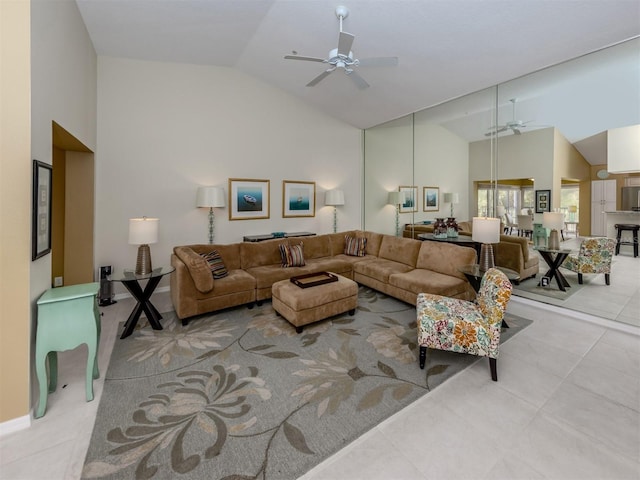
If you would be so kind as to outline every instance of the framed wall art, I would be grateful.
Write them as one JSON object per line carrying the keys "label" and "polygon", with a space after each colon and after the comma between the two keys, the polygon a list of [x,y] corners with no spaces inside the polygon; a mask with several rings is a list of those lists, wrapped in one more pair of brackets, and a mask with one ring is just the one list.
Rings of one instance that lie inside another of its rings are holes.
{"label": "framed wall art", "polygon": [[423,187],[423,211],[439,211],[439,187]]}
{"label": "framed wall art", "polygon": [[315,217],[315,182],[293,181],[283,180],[283,197],[282,214],[283,218],[292,217]]}
{"label": "framed wall art", "polygon": [[257,179],[243,179],[229,178],[229,220],[269,219],[270,215],[270,181]]}
{"label": "framed wall art", "polygon": [[32,234],[32,261],[37,259],[51,252],[51,220],[52,212],[51,208],[52,200],[52,166],[34,159],[33,165]]}
{"label": "framed wall art", "polygon": [[404,213],[417,212],[417,198],[418,188],[415,186],[400,186],[399,191],[404,193],[404,203],[399,205],[399,212]]}
{"label": "framed wall art", "polygon": [[551,211],[551,197],[550,199],[551,191],[549,190],[535,190],[535,201],[536,213],[542,213]]}

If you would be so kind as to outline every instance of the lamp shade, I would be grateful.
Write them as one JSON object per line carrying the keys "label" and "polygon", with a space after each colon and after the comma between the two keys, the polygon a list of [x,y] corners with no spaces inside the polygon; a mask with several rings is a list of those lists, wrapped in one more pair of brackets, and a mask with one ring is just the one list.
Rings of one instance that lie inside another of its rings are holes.
{"label": "lamp shade", "polygon": [[158,239],[158,230],[159,218],[154,218],[143,217],[141,218],[135,218],[129,219],[129,238],[128,243],[135,245],[143,245],[156,243]]}
{"label": "lamp shade", "polygon": [[575,205],[571,205],[573,206],[569,206],[568,209],[569,213],[577,213],[577,206]]}
{"label": "lamp shade", "polygon": [[330,190],[325,193],[325,205],[332,206],[343,205],[345,204],[344,195],[344,191],[335,189],[334,190]]}
{"label": "lamp shade", "polygon": [[196,206],[199,207],[205,207],[209,208],[214,207],[224,207],[226,203],[225,200],[225,192],[223,188],[219,187],[206,186],[204,187],[199,187],[197,191]]}
{"label": "lamp shade", "polygon": [[488,244],[500,243],[500,221],[498,218],[480,217],[474,217],[472,221],[472,240],[478,242]]}
{"label": "lamp shade", "polygon": [[499,217],[500,217],[504,216],[506,212],[506,208],[502,205],[498,205],[496,208],[496,212]]}
{"label": "lamp shade", "polygon": [[457,193],[445,193],[444,196],[444,202],[447,203],[458,204],[459,202],[459,194]]}
{"label": "lamp shade", "polygon": [[388,204],[395,205],[400,205],[404,203],[405,201],[405,196],[404,192],[401,192],[393,191],[388,193]]}
{"label": "lamp shade", "polygon": [[561,212],[543,212],[543,227],[552,230],[557,230],[559,231],[563,229],[564,225],[564,214]]}

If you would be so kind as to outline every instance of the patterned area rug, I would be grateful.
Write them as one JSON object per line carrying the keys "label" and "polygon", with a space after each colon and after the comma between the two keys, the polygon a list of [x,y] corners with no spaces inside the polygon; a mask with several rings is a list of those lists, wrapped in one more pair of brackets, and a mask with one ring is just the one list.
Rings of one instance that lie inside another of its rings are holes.
{"label": "patterned area rug", "polygon": [[[425,371],[418,368],[415,307],[361,286],[356,315],[345,314],[306,327],[300,335],[287,321],[276,315],[269,301],[256,308],[239,307],[192,320],[188,326],[183,328],[173,312],[163,314],[163,330],[157,332],[142,324],[129,339],[116,340],[83,472],[83,478],[146,479],[150,478],[213,479],[295,479],[379,423],[476,361],[478,357],[430,350]],[[509,329],[503,329],[502,342],[532,322],[508,315]]]}
{"label": "patterned area rug", "polygon": [[577,274],[562,269],[562,275],[566,278],[570,285],[564,292],[559,289],[555,279],[551,279],[548,285],[543,287],[538,285],[542,276],[547,271],[545,270],[533,278],[529,278],[523,281],[518,285],[513,285],[513,294],[527,298],[553,304],[562,305],[561,303],[590,283],[591,279],[589,276],[584,276],[582,285],[578,283]]}

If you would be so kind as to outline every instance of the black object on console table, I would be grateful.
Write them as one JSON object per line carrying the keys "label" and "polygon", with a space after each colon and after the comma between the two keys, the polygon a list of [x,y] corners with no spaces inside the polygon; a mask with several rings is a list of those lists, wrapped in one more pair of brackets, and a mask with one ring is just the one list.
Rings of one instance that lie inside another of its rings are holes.
{"label": "black object on console table", "polygon": [[243,239],[244,242],[257,242],[274,239],[281,238],[303,237],[310,236],[315,236],[316,234],[312,232],[294,232],[290,233],[282,232],[273,232],[275,233],[260,235],[256,235],[244,236]]}

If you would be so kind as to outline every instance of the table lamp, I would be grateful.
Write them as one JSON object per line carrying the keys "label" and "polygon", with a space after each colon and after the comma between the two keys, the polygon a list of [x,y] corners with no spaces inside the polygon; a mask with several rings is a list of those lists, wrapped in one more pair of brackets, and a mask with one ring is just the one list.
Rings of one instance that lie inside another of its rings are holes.
{"label": "table lamp", "polygon": [[485,271],[495,266],[494,255],[492,244],[500,242],[500,220],[497,218],[481,217],[474,217],[472,221],[472,240],[481,243],[481,247],[479,263],[480,269]]}
{"label": "table lamp", "polygon": [[559,233],[564,226],[564,214],[561,212],[543,212],[543,227],[551,230],[548,241],[548,248],[552,250],[558,250],[560,247]]}
{"label": "table lamp", "polygon": [[209,208],[209,244],[213,244],[214,238],[214,215],[213,208],[225,207],[225,193],[223,188],[208,186],[206,187],[199,187],[197,191],[196,205],[198,208],[202,207]]}
{"label": "table lamp", "polygon": [[337,207],[345,204],[344,196],[344,192],[342,190],[334,189],[335,190],[330,190],[325,193],[325,205],[333,206],[333,233],[337,232]]}
{"label": "table lamp", "polygon": [[135,273],[139,275],[145,275],[151,273],[152,269],[150,250],[149,244],[156,243],[158,239],[158,228],[159,218],[154,218],[143,217],[129,219],[129,237],[128,244],[139,245]]}
{"label": "table lamp", "polygon": [[394,205],[396,209],[395,222],[396,232],[396,236],[399,236],[399,206],[405,203],[405,196],[404,192],[393,191],[388,193],[388,204]]}
{"label": "table lamp", "polygon": [[445,203],[449,203],[451,204],[450,209],[450,217],[453,218],[454,216],[454,204],[458,204],[459,202],[459,194],[457,193],[445,193],[444,196],[444,201]]}

